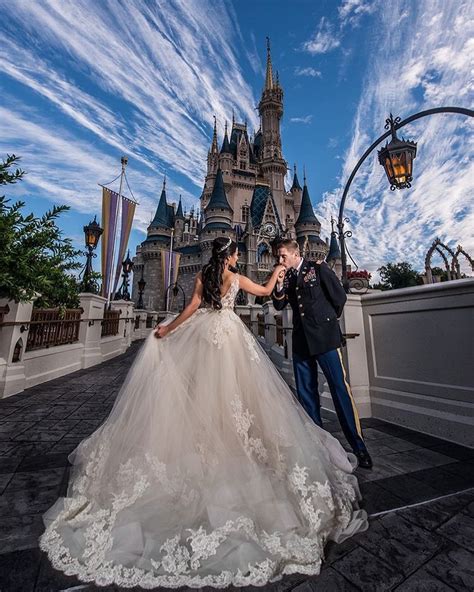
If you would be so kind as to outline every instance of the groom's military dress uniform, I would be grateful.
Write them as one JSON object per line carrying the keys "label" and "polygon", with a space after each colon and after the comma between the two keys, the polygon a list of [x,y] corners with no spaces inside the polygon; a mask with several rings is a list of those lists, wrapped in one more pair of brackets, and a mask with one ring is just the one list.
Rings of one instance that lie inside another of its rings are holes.
{"label": "groom's military dress uniform", "polygon": [[337,277],[325,262],[319,264],[303,258],[298,270],[292,269],[286,273],[281,292],[276,285],[272,297],[275,309],[281,310],[289,303],[293,312],[293,328],[292,343],[294,371],[298,398],[305,409],[314,422],[322,427],[318,386],[318,362],[326,378],[343,432],[354,452],[366,450],[359,417],[350,386],[346,378],[341,352],[343,338],[338,321],[347,297]]}

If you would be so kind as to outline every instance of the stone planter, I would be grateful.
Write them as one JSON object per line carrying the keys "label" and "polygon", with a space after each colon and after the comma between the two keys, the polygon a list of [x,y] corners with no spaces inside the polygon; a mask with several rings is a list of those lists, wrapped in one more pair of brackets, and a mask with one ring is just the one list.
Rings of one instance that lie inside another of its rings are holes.
{"label": "stone planter", "polygon": [[368,291],[369,285],[369,279],[362,277],[353,277],[349,279],[349,288],[351,293],[358,294],[364,294]]}

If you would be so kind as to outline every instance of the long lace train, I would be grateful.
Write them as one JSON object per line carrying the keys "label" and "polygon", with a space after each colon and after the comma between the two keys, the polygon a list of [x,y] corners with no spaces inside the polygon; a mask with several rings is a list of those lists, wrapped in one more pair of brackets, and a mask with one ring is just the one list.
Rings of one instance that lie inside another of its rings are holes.
{"label": "long lace train", "polygon": [[131,368],[107,421],[69,456],[73,464],[67,496],[58,500],[45,515],[46,530],[40,540],[40,548],[47,552],[54,567],[87,582],[143,588],[264,585],[290,573],[318,574],[324,555],[324,546],[329,539],[338,542],[368,527],[367,514],[357,506],[361,496],[354,472],[356,457],[346,452],[335,438],[310,420],[256,339],[235,314],[232,307],[238,288],[237,275],[220,311],[201,309],[161,341],[149,335]]}

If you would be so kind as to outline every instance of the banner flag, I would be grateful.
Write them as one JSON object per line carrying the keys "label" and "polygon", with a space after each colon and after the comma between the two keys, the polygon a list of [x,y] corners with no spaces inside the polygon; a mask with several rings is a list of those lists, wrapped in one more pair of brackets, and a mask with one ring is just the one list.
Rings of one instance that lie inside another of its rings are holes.
{"label": "banner flag", "polygon": [[107,299],[111,280],[113,260],[112,262],[117,224],[117,214],[119,199],[119,194],[104,187],[102,189],[102,221],[103,232],[101,244],[101,260],[102,288],[101,295]]}
{"label": "banner flag", "polygon": [[[162,274],[162,278],[164,289],[164,294],[166,294],[169,286],[169,278],[171,278],[171,285],[173,286],[177,281],[179,270],[179,264],[181,256],[181,253],[175,252],[171,252],[171,258],[170,255],[170,251],[161,250]],[[170,271],[170,263],[171,265],[171,274]]]}
{"label": "banner flag", "polygon": [[136,202],[132,201],[125,197],[122,198],[121,234],[114,282],[112,293],[112,301],[116,292],[122,269],[122,262],[123,262],[130,234],[135,211],[136,206]]}

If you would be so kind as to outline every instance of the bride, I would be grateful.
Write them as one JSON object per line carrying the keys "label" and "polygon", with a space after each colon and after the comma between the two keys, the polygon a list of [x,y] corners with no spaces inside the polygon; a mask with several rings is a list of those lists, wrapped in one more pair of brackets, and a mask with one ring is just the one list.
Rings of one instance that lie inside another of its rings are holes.
{"label": "bride", "polygon": [[69,456],[73,465],[67,494],[44,514],[46,529],[39,543],[56,569],[102,586],[114,583],[124,587],[191,587],[262,586],[291,573],[319,574],[327,540],[339,542],[368,527],[367,513],[358,506],[361,497],[354,469],[358,461],[329,433],[313,424],[256,339],[232,310],[239,288],[258,296],[269,295],[284,267],[278,265],[264,287],[232,271],[238,260],[237,244],[225,237],[214,239],[211,260],[196,277],[192,300],[179,316],[162,324],[147,338],[128,374],[108,419]]}

